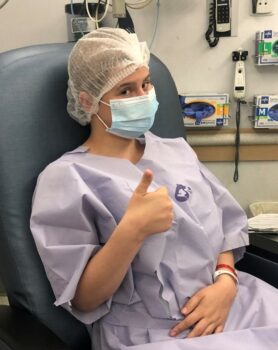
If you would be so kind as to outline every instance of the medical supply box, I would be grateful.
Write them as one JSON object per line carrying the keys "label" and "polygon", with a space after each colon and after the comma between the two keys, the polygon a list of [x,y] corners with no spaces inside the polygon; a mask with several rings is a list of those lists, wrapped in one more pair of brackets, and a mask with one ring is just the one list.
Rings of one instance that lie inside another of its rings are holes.
{"label": "medical supply box", "polygon": [[229,115],[229,94],[210,93],[194,94],[188,94],[184,93],[179,95],[180,102],[182,109],[184,124],[187,127],[220,127],[228,125]]}
{"label": "medical supply box", "polygon": [[278,128],[278,95],[256,95],[254,98],[254,127],[257,128]]}
{"label": "medical supply box", "polygon": [[263,30],[265,31],[260,31],[256,32],[256,54],[255,52],[256,59],[256,63],[259,65],[277,65],[278,63],[278,31],[268,30]]}

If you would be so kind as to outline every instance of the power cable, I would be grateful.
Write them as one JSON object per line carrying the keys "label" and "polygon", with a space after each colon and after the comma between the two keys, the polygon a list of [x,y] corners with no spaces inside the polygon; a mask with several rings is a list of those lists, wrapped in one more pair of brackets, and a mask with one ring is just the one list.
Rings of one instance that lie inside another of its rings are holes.
{"label": "power cable", "polygon": [[0,4],[0,9],[1,9],[7,4],[9,0],[5,0],[1,3]]}
{"label": "power cable", "polygon": [[234,176],[233,178],[234,182],[237,182],[239,177],[238,164],[239,166],[239,157],[240,139],[240,127],[241,111],[240,106],[241,108],[241,101],[239,100],[237,101],[236,118],[236,127],[235,146],[235,167]]}
{"label": "power cable", "polygon": [[149,49],[151,50],[154,40],[156,36],[158,24],[158,22],[160,11],[160,0],[157,0],[156,5],[157,5],[156,18],[155,26],[153,34],[150,45],[149,44]]}
{"label": "power cable", "polygon": [[240,158],[240,131],[241,111],[241,104],[246,104],[246,102],[242,100],[237,100],[236,119],[236,126],[235,145],[235,167],[234,176],[233,178],[234,182],[237,182],[239,178],[239,169],[238,169]]}
{"label": "power cable", "polygon": [[102,17],[98,19],[97,18],[96,20],[97,16],[96,14],[96,18],[92,17],[92,16],[89,9],[88,0],[85,0],[86,9],[88,17],[94,22],[98,24],[100,22],[106,17],[108,11],[109,5],[109,1],[111,0],[107,0],[105,5],[105,9],[104,13]]}

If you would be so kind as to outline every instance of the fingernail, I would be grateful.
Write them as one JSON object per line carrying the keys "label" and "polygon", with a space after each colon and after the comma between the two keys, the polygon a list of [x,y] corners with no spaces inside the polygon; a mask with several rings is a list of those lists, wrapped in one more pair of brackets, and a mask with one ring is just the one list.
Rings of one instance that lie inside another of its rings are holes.
{"label": "fingernail", "polygon": [[173,330],[170,331],[170,336],[174,336],[173,337],[177,335],[177,332]]}
{"label": "fingernail", "polygon": [[181,310],[182,314],[186,314],[188,312],[187,308],[184,308]]}

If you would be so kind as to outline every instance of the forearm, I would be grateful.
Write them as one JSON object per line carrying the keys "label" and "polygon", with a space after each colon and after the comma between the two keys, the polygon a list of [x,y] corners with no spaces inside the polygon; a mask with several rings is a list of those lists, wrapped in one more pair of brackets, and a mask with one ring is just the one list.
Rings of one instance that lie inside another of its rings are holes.
{"label": "forearm", "polygon": [[134,230],[137,229],[125,221],[121,221],[105,245],[88,263],[82,275],[78,285],[74,299],[72,301],[73,306],[82,311],[89,311],[93,310],[112,296],[118,288],[124,278],[131,263],[144,241],[139,240]]}
{"label": "forearm", "polygon": [[231,251],[226,251],[221,253],[220,253],[218,257],[217,264],[217,265],[221,264],[225,264],[230,265],[233,269],[234,267],[234,259],[233,252]]}

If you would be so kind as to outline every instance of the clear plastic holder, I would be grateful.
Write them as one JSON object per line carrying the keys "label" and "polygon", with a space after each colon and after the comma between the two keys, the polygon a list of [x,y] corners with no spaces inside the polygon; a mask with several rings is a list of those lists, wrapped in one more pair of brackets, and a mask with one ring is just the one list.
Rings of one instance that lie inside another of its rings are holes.
{"label": "clear plastic holder", "polygon": [[262,39],[258,38],[255,38],[255,46],[256,52],[255,50],[255,55],[253,55],[255,64],[260,67],[263,66],[277,66],[278,64],[278,56],[277,58],[277,62],[269,62],[261,64],[259,62],[259,58],[261,58],[267,56],[267,54],[260,54],[259,51],[259,45],[260,43],[264,44],[266,41]]}
{"label": "clear plastic holder", "polygon": [[[230,113],[231,110],[230,105],[231,107],[231,102],[225,102],[227,103],[218,104],[218,106],[222,107],[222,115],[220,115],[218,116],[224,120],[231,120],[232,118],[231,114]],[[204,128],[222,128],[229,127],[229,125],[216,125],[212,126],[208,125],[210,126],[204,126]],[[226,105],[228,109],[228,115],[224,114],[225,108]],[[196,128],[196,125],[188,125],[187,128]],[[181,96],[188,96],[185,94]],[[230,101],[230,96],[229,99]]]}
{"label": "clear plastic holder", "polygon": [[[249,107],[252,107],[253,115],[248,115],[248,119],[253,123],[253,127],[257,129],[265,129],[263,130],[272,129],[277,129],[278,127],[278,121],[275,121],[275,125],[257,125],[256,127],[256,122],[259,121],[259,116],[256,116],[255,113],[257,108],[261,107],[261,106],[255,103],[255,99],[256,95],[255,94],[253,101],[249,101],[248,104]],[[257,96],[270,96],[277,95],[275,94],[261,94]],[[278,92],[277,94],[278,95]]]}

